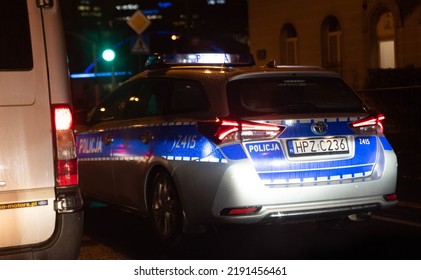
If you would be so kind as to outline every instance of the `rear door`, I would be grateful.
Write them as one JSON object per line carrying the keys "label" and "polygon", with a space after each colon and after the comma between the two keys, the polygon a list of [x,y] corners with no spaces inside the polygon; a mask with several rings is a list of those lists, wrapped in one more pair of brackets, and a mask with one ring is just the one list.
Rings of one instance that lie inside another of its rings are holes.
{"label": "rear door", "polygon": [[0,135],[0,224],[2,228],[7,226],[8,231],[0,230],[0,247],[16,246],[37,243],[47,240],[52,234],[55,228],[54,193],[54,173],[52,131],[50,112],[50,102],[43,30],[41,19],[41,10],[36,7],[36,1],[17,0],[0,0]]}
{"label": "rear door", "polygon": [[153,141],[159,127],[155,118],[159,113],[157,94],[153,92],[152,86],[160,84],[139,80],[127,83],[113,92],[94,109],[88,125],[84,131],[80,131],[77,136],[79,165],[80,186],[83,193],[90,197],[132,208],[146,208],[141,202],[143,193],[142,188],[144,184],[143,177],[155,142]]}
{"label": "rear door", "polygon": [[119,123],[123,117],[126,98],[125,91],[120,89],[107,96],[91,113],[88,126],[79,129],[76,136],[77,142],[77,149],[79,165],[79,185],[82,193],[86,196],[108,202],[112,202],[116,203],[116,196],[114,184],[114,174],[112,170],[112,162],[113,160],[112,153],[115,143],[115,138],[119,133]]}
{"label": "rear door", "polygon": [[116,195],[118,203],[126,207],[138,209],[141,212],[146,212],[145,198],[144,198],[147,172],[150,158],[154,155],[154,149],[158,140],[158,133],[160,129],[159,116],[161,116],[163,107],[162,96],[165,93],[167,86],[164,81],[156,79],[139,79],[132,82],[121,89],[124,100],[124,114],[113,136],[112,165]]}

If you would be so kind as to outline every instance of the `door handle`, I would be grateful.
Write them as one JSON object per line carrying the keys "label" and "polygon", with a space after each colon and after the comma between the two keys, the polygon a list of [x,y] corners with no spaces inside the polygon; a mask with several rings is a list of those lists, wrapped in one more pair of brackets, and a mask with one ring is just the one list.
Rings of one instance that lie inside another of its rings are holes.
{"label": "door handle", "polygon": [[154,139],[154,135],[151,131],[147,131],[142,134],[141,133],[140,139],[143,144],[147,144],[152,140]]}
{"label": "door handle", "polygon": [[112,133],[109,133],[105,135],[102,139],[102,141],[106,147],[107,146],[110,145],[113,140],[112,135]]}

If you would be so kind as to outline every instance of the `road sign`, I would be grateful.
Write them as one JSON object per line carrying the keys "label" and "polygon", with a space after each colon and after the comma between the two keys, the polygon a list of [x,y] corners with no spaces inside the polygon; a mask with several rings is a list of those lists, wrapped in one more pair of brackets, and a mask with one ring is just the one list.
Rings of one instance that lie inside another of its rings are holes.
{"label": "road sign", "polygon": [[149,49],[148,45],[139,37],[136,41],[131,49],[132,54],[133,53],[142,54],[148,54],[150,50]]}
{"label": "road sign", "polygon": [[151,24],[150,20],[139,10],[137,10],[130,18],[127,22],[130,27],[139,35]]}

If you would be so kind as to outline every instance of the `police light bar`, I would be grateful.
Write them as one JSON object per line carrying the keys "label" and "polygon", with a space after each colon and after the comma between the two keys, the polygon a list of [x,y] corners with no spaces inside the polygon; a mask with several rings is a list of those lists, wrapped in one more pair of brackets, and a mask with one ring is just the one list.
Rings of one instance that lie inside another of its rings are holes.
{"label": "police light bar", "polygon": [[189,63],[210,64],[228,64],[235,63],[240,61],[239,56],[239,55],[220,53],[196,53],[194,54],[179,54],[175,55],[175,62],[178,63]]}
{"label": "police light bar", "polygon": [[145,64],[146,68],[152,68],[161,67],[165,65],[169,66],[180,65],[222,65],[233,66],[231,65],[242,66],[247,66],[254,65],[253,59],[251,55],[247,55],[220,53],[186,53],[184,54],[156,54],[149,56],[149,57]]}

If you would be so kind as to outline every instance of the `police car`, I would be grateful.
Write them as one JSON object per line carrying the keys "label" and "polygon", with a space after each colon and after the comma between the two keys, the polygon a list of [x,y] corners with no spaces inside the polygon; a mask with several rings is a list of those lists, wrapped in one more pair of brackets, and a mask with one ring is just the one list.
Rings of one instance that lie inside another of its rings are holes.
{"label": "police car", "polygon": [[80,188],[85,196],[150,217],[159,236],[164,240],[172,241],[188,230],[223,224],[279,223],[323,219],[365,217],[373,211],[396,205],[397,157],[382,131],[384,116],[370,111],[337,73],[329,72],[317,67],[294,66],[276,66],[273,62],[264,67],[246,65],[238,55],[216,54],[184,54],[186,55],[157,56],[150,60],[150,69],[134,76],[105,98],[88,116],[86,126],[77,132]]}

